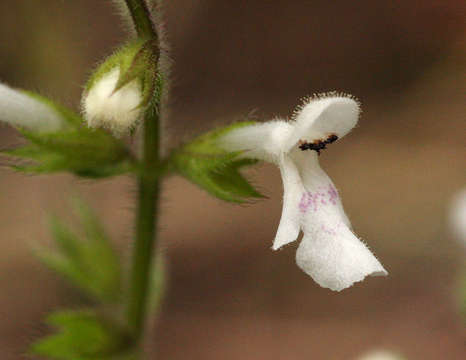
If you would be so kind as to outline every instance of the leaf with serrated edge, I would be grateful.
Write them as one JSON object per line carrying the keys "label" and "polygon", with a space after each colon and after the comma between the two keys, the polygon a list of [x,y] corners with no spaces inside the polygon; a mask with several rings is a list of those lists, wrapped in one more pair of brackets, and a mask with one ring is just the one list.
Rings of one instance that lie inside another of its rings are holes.
{"label": "leaf with serrated edge", "polygon": [[75,206],[86,236],[79,236],[72,232],[56,217],[52,217],[50,221],[51,228],[57,248],[53,251],[43,249],[36,254],[48,267],[59,274],[93,298],[103,303],[113,303],[121,299],[121,272],[120,259],[112,247],[102,227],[88,207],[76,199]]}
{"label": "leaf with serrated edge", "polygon": [[113,355],[117,355],[123,353],[129,349],[130,343],[130,337],[125,331],[114,322],[107,318],[101,316],[90,310],[82,310],[80,311],[57,311],[48,316],[46,323],[58,329],[57,333],[46,337],[38,341],[31,346],[30,352],[35,355],[46,356],[53,359],[62,360],[83,360],[112,359]]}
{"label": "leaf with serrated edge", "polygon": [[30,143],[22,147],[3,151],[3,154],[25,160],[32,160],[32,163],[12,165],[18,170],[33,173],[48,173],[64,171],[69,171],[79,176],[96,178],[112,176],[137,171],[137,162],[123,143],[104,131],[84,128],[45,134],[38,134],[23,130],[21,132]]}

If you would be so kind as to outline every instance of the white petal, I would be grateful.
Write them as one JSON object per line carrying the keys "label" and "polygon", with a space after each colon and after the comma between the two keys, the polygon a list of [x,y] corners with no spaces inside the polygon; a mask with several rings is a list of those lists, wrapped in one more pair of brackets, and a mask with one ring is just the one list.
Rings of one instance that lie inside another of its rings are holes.
{"label": "white petal", "polygon": [[340,219],[345,225],[351,229],[351,223],[344,210],[341,199],[335,186],[332,181],[320,166],[317,153],[313,151],[302,151],[298,149],[294,149],[290,154],[294,162],[296,163],[300,173],[305,190],[310,191],[318,191],[324,194],[325,198],[321,198],[320,201],[328,201],[332,206],[331,210],[337,212]]}
{"label": "white petal", "polygon": [[358,120],[360,111],[358,103],[352,98],[345,96],[331,96],[325,97],[312,98],[299,109],[294,118],[294,130],[287,143],[287,149],[289,150],[301,140],[311,142],[318,140],[324,141],[331,135],[335,135],[340,138],[347,134],[356,124]]}
{"label": "white petal", "polygon": [[115,68],[96,82],[89,91],[85,93],[82,102],[84,116],[90,127],[102,127],[110,129],[116,135],[122,135],[132,129],[141,116],[141,109],[139,106],[142,100],[142,93],[137,79],[130,82],[114,93],[115,87],[118,81],[120,72],[119,68]]}
{"label": "white petal", "polygon": [[287,122],[279,120],[275,120],[264,123],[241,127],[233,130],[228,133],[221,138],[218,143],[223,149],[230,151],[246,151],[242,156],[271,162],[278,163],[280,155],[283,151],[284,146],[292,131],[292,126]]}
{"label": "white petal", "polygon": [[285,245],[296,240],[299,234],[302,214],[300,213],[299,202],[304,192],[304,188],[297,168],[293,161],[286,155],[282,154],[280,158],[279,165],[284,189],[283,204],[281,219],[273,245],[273,249],[276,250]]}
{"label": "white petal", "polygon": [[362,281],[367,276],[383,276],[388,274],[379,262],[362,242],[342,223],[328,222],[316,220],[312,231],[306,228],[304,237],[296,253],[296,260],[299,267],[316,281],[321,286],[336,291],[340,291],[351,286],[356,282]]}
{"label": "white petal", "polygon": [[13,89],[3,84],[0,84],[0,120],[15,126],[19,126],[33,131],[42,132],[46,132],[59,130],[65,124],[64,120],[54,109],[24,92]]}
{"label": "white petal", "polygon": [[299,169],[305,189],[299,204],[302,214],[302,227],[304,236],[296,254],[296,259],[298,266],[315,280],[320,286],[339,291],[350,286],[354,283],[362,280],[369,275],[375,276],[388,274],[384,268],[368,249],[352,232],[348,226],[348,221],[343,209],[339,195],[330,179],[319,166],[317,156],[315,152],[295,150],[291,155]]}

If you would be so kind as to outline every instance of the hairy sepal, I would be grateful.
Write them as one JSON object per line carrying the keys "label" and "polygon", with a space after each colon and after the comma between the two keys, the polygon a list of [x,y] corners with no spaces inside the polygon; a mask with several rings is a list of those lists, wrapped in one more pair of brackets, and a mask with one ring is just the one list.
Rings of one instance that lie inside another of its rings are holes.
{"label": "hairy sepal", "polygon": [[97,68],[88,81],[85,88],[87,93],[94,85],[99,80],[114,69],[119,68],[120,73],[114,92],[117,91],[134,80],[138,81],[142,94],[142,103],[138,106],[143,107],[147,105],[152,97],[152,95],[157,86],[158,76],[157,68],[158,56],[157,47],[152,41],[143,39],[136,39],[126,44],[117,50],[102,63]]}
{"label": "hairy sepal", "polygon": [[15,163],[11,166],[18,171],[39,174],[61,172],[70,172],[82,177],[99,178],[118,175],[133,171],[136,166],[135,161],[131,154],[123,142],[101,129],[91,129],[81,126],[50,133],[41,134],[23,130],[19,130],[29,143],[14,149],[4,150],[3,154],[26,160],[20,163]]}
{"label": "hairy sepal", "polygon": [[243,176],[240,171],[244,167],[255,164],[255,160],[241,157],[239,152],[228,152],[219,147],[217,142],[220,137],[233,130],[243,126],[251,125],[251,122],[239,122],[207,133],[186,144],[172,154],[171,159],[171,164],[174,171],[200,187],[215,197],[225,201],[237,203],[243,203],[255,199],[264,197]]}

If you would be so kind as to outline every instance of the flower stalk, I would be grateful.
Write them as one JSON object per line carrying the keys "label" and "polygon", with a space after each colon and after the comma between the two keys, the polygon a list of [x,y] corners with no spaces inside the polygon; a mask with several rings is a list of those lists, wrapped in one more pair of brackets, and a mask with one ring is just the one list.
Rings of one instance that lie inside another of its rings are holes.
{"label": "flower stalk", "polygon": [[[160,141],[158,102],[159,96],[154,96],[145,110],[143,121],[143,139],[141,159],[141,171],[138,176],[138,200],[136,220],[136,236],[132,258],[127,309],[127,321],[137,344],[143,339],[146,318],[150,278],[150,274],[154,264],[156,243],[157,209],[159,194],[159,179],[152,169],[159,167],[160,163],[159,151]],[[135,25],[139,37],[151,39],[156,44],[158,37],[149,15],[149,11],[144,0],[125,0]]]}

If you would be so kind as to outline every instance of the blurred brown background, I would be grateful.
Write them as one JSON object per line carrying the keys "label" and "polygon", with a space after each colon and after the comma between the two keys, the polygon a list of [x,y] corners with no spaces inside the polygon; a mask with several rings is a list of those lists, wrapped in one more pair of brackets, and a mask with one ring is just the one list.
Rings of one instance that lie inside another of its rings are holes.
{"label": "blurred brown background", "polygon": [[[362,101],[364,113],[357,130],[322,155],[321,162],[339,188],[356,232],[364,238],[391,274],[386,278],[370,278],[339,294],[320,288],[294,265],[295,244],[275,254],[270,248],[280,218],[282,189],[279,172],[266,164],[249,174],[270,198],[250,206],[236,206],[218,202],[180,178],[172,178],[165,182],[160,230],[162,248],[168,257],[170,285],[163,312],[151,337],[159,359],[337,359],[355,359],[361,352],[377,347],[397,350],[410,359],[465,359],[465,330],[458,314],[454,291],[465,252],[450,237],[445,216],[451,196],[465,184],[465,41],[465,2],[458,0],[340,1],[258,1],[166,0],[166,27],[174,61],[172,71],[171,111],[168,119],[172,142],[253,112],[260,119],[289,115],[301,97],[316,92],[339,90],[354,94]],[[50,240],[44,219],[49,210],[67,214],[69,195],[80,194],[97,209],[113,238],[125,255],[130,250],[134,185],[127,177],[91,183],[65,175],[37,177],[23,176],[1,168],[0,181],[0,360],[19,359],[30,341],[44,331],[41,320],[55,306],[79,306],[80,298],[33,258],[30,248]],[[38,90],[77,108],[83,83],[92,66],[124,39],[125,33],[108,1],[17,0],[0,2],[0,80],[13,86]],[[17,135],[5,126],[0,128],[1,146],[17,143]]]}

